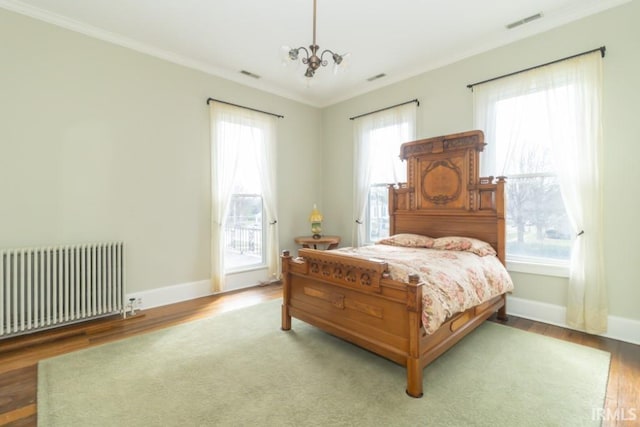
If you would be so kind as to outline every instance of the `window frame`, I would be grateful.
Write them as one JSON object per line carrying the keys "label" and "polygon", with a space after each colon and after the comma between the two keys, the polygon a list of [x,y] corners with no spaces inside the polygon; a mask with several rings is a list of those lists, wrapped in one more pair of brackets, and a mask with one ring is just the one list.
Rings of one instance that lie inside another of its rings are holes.
{"label": "window frame", "polygon": [[[570,260],[571,256],[566,260],[542,257],[515,255],[509,253],[507,243],[505,240],[505,252],[507,269],[510,271],[541,275],[568,278],[570,274]],[[508,186],[510,179],[524,178],[557,177],[557,173],[554,169],[552,172],[528,172],[516,174],[505,173]],[[504,96],[499,99],[494,100],[494,106],[502,101],[526,95],[530,95],[539,92],[549,90],[545,88],[541,88],[536,90],[532,90],[527,94],[513,94]],[[507,200],[507,208],[505,212],[505,222],[508,221],[508,198]],[[565,207],[565,215],[568,215]],[[569,241],[573,244],[573,238]]]}

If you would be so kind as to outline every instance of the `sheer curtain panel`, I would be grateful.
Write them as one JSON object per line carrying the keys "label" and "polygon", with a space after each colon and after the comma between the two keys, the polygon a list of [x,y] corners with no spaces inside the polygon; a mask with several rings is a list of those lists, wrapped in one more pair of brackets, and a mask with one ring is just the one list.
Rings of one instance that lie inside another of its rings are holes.
{"label": "sheer curtain panel", "polygon": [[277,196],[276,173],[277,169],[276,160],[276,143],[277,117],[263,114],[260,117],[260,127],[262,131],[264,142],[258,146],[257,159],[258,172],[262,188],[262,193],[266,218],[266,224],[267,228],[265,249],[266,253],[266,261],[270,280],[278,280],[280,277],[280,268],[279,239],[277,216]]}
{"label": "sheer curtain panel", "polygon": [[354,216],[355,220],[352,237],[352,246],[362,246],[366,241],[366,227],[365,220],[369,192],[372,182],[374,167],[381,166],[379,161],[382,156],[385,163],[382,167],[383,171],[378,170],[380,176],[384,175],[387,182],[391,184],[406,181],[405,165],[399,159],[400,152],[399,147],[401,143],[408,142],[415,139],[416,107],[415,103],[410,103],[354,119],[354,208]]}
{"label": "sheer curtain panel", "polygon": [[[606,333],[608,315],[603,256],[602,181],[602,136],[601,117],[602,95],[602,55],[597,51],[479,85],[473,87],[475,126],[485,132],[485,139],[488,143],[481,164],[482,175],[507,175],[517,167],[512,160],[525,150],[526,139],[543,139],[547,143],[565,208],[574,233],[571,251],[567,309],[567,325],[591,333]],[[496,121],[504,100],[509,100],[508,123]],[[498,138],[508,142],[508,149],[500,152],[496,149]],[[531,102],[542,107],[534,109],[545,113],[532,115]],[[527,128],[532,122],[538,130],[533,136]]]}
{"label": "sheer curtain panel", "polygon": [[[279,256],[276,199],[276,169],[275,160],[277,117],[220,102],[210,102],[211,140],[211,262],[212,290],[216,292],[224,291],[225,275],[225,261],[224,228],[233,190],[240,174],[248,172],[239,170],[240,156],[255,155],[267,225],[267,240],[265,246],[267,266],[270,278],[275,279],[279,278]],[[242,147],[247,147],[247,143],[254,148],[252,153],[243,152]]]}

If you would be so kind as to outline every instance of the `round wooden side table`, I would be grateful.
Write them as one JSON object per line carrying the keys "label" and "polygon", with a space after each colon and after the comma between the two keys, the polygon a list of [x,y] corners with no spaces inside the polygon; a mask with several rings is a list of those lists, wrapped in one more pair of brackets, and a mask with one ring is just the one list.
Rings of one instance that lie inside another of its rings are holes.
{"label": "round wooden side table", "polygon": [[303,248],[309,248],[318,249],[318,245],[326,245],[326,250],[336,249],[340,242],[341,238],[338,236],[322,236],[319,238],[314,238],[311,236],[299,236],[294,239],[295,243],[302,245]]}

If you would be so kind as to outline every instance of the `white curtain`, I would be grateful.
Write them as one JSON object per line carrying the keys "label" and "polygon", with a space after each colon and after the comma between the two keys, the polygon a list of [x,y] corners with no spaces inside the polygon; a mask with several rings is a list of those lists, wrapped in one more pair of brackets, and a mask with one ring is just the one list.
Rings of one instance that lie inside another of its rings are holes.
{"label": "white curtain", "polygon": [[[567,325],[591,333],[604,333],[607,328],[607,299],[604,275],[602,201],[602,139],[601,116],[602,94],[602,57],[598,51],[473,87],[475,126],[485,131],[485,138],[489,143],[482,158],[481,170],[483,175],[507,175],[518,166],[509,161],[527,148],[525,144],[509,144],[509,150],[499,153],[491,142],[501,137],[511,141],[527,141],[522,135],[531,132],[526,123],[540,124],[548,132],[532,136],[548,141],[564,204],[576,237],[572,244],[567,310]],[[509,103],[508,122],[500,125],[500,135],[497,135],[496,117],[502,100],[515,101]],[[531,118],[530,102],[541,103],[547,115]],[[526,98],[528,102],[518,102]]]}
{"label": "white curtain", "polygon": [[[224,291],[225,274],[224,225],[234,187],[241,172],[239,165],[240,157],[254,154],[259,175],[267,225],[267,240],[265,246],[267,266],[270,278],[275,279],[279,278],[278,234],[276,200],[276,169],[275,165],[276,133],[276,117],[227,104],[211,101],[210,106],[211,134],[211,262],[212,290],[216,292]],[[248,137],[250,146],[256,150],[251,153],[246,152]]]}
{"label": "white curtain", "polygon": [[378,182],[396,183],[406,181],[406,166],[399,159],[399,148],[401,143],[415,140],[416,106],[413,102],[383,111],[367,115],[354,120],[354,216],[355,220],[352,237],[352,246],[360,246],[366,242],[366,228],[365,219],[369,190],[374,178],[374,166],[379,165],[381,158],[388,162],[387,167],[379,168],[377,179],[385,179]]}
{"label": "white curtain", "polygon": [[261,186],[267,226],[266,241],[264,249],[266,252],[266,261],[270,280],[278,280],[281,274],[280,263],[278,230],[277,217],[277,197],[276,174],[277,169],[276,158],[276,141],[277,117],[258,113],[259,126],[262,131],[263,143],[258,145],[257,159],[257,165]]}

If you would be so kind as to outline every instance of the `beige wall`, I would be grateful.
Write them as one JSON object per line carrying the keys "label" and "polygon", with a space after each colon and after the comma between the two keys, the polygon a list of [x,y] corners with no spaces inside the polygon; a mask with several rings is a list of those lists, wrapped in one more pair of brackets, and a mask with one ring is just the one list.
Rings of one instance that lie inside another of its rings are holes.
{"label": "beige wall", "polygon": [[209,123],[207,98],[212,97],[282,114],[286,117],[279,120],[278,176],[281,242],[284,248],[291,247],[293,237],[307,230],[306,216],[313,203],[320,200],[319,173],[301,159],[318,159],[321,136],[320,110],[256,90],[0,9],[0,187],[0,247],[19,247],[75,243],[106,240],[124,240],[127,246],[128,291],[134,292],[209,279],[210,196]]}
{"label": "beige wall", "polygon": [[[352,126],[349,117],[414,98],[419,98],[417,137],[426,137],[472,129],[472,93],[465,85],[605,45],[607,50],[604,66],[604,128],[605,234],[606,278],[609,289],[610,311],[612,315],[640,320],[640,288],[638,284],[640,252],[636,244],[640,239],[640,230],[635,219],[640,211],[640,167],[636,164],[640,156],[640,109],[638,102],[640,94],[640,28],[636,23],[640,16],[640,3],[636,1],[562,27],[470,58],[335,105],[323,110],[324,146],[324,214],[333,224],[331,232],[350,237],[353,218],[351,206],[353,162]],[[522,298],[565,306],[567,279],[515,273],[516,290],[514,295]]]}

